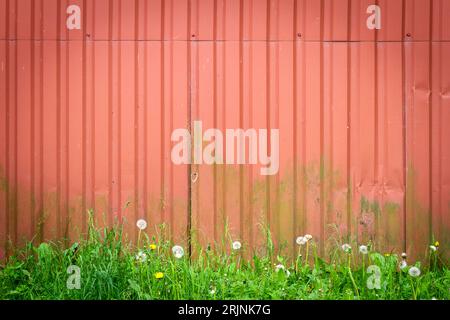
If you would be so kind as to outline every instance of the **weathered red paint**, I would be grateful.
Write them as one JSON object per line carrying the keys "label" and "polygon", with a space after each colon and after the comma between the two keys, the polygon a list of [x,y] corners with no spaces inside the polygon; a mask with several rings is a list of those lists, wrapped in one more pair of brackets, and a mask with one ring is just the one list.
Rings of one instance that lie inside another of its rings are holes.
{"label": "weathered red paint", "polygon": [[[201,244],[220,242],[227,221],[231,236],[256,249],[264,241],[258,224],[269,224],[277,243],[287,242],[289,250],[294,249],[295,236],[312,233],[322,254],[331,249],[334,224],[343,239],[364,243],[373,239],[381,250],[409,253],[421,258],[432,238],[440,241],[444,250],[449,247],[450,225],[450,126],[446,125],[450,117],[450,0],[441,0],[153,0],[0,0],[0,256],[4,255],[8,240],[17,243],[38,233],[41,240],[65,236],[73,240],[86,229],[86,209],[94,209],[99,223],[111,224],[116,217],[128,220],[126,231],[131,239],[136,237],[135,221],[142,217],[150,221],[150,234],[164,221],[176,242],[185,241],[191,232]],[[202,120],[204,128],[280,128],[280,173],[262,178],[256,165],[172,165],[170,135],[175,128],[189,128],[193,120]],[[366,7],[377,3],[383,12],[381,30],[368,30]],[[73,3],[81,7],[81,30],[66,29],[66,8]]]}

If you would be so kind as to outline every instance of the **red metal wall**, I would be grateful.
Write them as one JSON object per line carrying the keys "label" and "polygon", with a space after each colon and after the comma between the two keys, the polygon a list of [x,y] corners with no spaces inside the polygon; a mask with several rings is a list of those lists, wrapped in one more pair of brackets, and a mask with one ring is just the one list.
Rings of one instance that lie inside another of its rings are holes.
{"label": "red metal wall", "polygon": [[[421,258],[432,239],[439,240],[444,250],[449,247],[450,235],[450,99],[450,0],[126,0],[0,0],[0,256],[4,255],[8,240],[17,243],[36,235],[38,241],[65,236],[74,239],[86,229],[86,209],[93,208],[100,224],[110,224],[115,217],[126,219],[129,238],[136,238],[135,220],[143,217],[150,222],[149,234],[153,234],[156,226],[165,221],[176,243],[185,241],[189,232],[203,244],[221,240],[226,220],[233,238],[242,240],[245,246],[256,247],[264,241],[258,226],[269,224],[278,244],[286,241],[288,250],[293,250],[295,237],[308,232],[317,240],[322,255],[332,249],[337,230],[344,239],[365,243],[371,239],[384,251],[406,252]],[[280,128],[280,169],[277,175],[263,177],[255,165],[174,165],[170,158],[172,130],[191,127],[193,120],[203,120],[203,128]],[[81,30],[66,29],[67,7],[73,3],[81,7]],[[381,30],[368,30],[366,8],[373,3],[381,7]]]}

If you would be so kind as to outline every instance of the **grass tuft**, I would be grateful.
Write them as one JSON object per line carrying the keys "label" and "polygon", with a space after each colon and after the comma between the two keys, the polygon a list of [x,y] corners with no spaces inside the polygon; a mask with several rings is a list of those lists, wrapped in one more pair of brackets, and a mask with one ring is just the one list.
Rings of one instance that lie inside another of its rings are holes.
{"label": "grass tuft", "polygon": [[[87,237],[67,247],[64,241],[44,243],[36,246],[30,242],[25,247],[18,249],[0,266],[0,299],[222,299],[443,299],[449,299],[450,271],[447,266],[436,263],[437,257],[432,258],[430,268],[415,264],[422,271],[419,277],[411,277],[408,271],[411,266],[401,270],[399,266],[401,258],[394,254],[384,255],[370,250],[366,256],[353,249],[348,253],[342,252],[339,245],[328,263],[317,255],[317,247],[313,239],[304,246],[299,246],[296,259],[290,259],[275,251],[269,229],[265,231],[267,238],[264,249],[247,259],[237,250],[231,250],[231,238],[222,240],[220,251],[195,245],[192,260],[188,256],[188,250],[184,247],[184,256],[178,259],[174,257],[170,241],[163,239],[158,242],[143,232],[137,247],[126,241],[120,224],[110,228],[97,228],[90,218]],[[74,274],[72,265],[79,268],[79,288],[70,289]],[[354,260],[363,261],[355,266]]]}

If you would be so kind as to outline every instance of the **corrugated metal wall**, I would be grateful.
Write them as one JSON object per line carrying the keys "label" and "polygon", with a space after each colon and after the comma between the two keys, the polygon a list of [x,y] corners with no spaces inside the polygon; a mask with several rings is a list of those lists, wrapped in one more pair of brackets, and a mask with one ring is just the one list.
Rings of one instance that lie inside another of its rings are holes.
{"label": "corrugated metal wall", "polygon": [[[100,224],[111,223],[115,217],[127,219],[129,238],[136,237],[135,221],[142,217],[150,222],[149,234],[164,221],[176,242],[185,242],[190,231],[203,244],[220,241],[227,220],[231,236],[255,248],[264,241],[258,226],[269,224],[278,243],[286,242],[288,250],[293,250],[295,237],[305,233],[313,234],[323,255],[333,246],[336,233],[360,243],[373,239],[383,251],[407,251],[411,255],[422,258],[431,239],[437,239],[448,250],[450,238],[450,113],[450,0],[126,0],[0,0],[0,255],[4,255],[8,240],[17,243],[36,234],[36,241],[64,236],[74,239],[86,229],[86,209],[93,208]],[[203,128],[280,128],[280,169],[277,175],[262,177],[257,165],[174,165],[170,159],[172,130],[191,127],[193,120],[203,120]],[[67,30],[67,6],[75,4],[81,8],[81,30]],[[381,8],[381,30],[367,29],[367,6],[374,4]]]}

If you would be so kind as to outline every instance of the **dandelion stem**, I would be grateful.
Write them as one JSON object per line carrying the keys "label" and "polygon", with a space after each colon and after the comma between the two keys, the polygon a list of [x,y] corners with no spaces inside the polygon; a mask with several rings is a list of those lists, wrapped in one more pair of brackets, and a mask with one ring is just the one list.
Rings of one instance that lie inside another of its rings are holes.
{"label": "dandelion stem", "polygon": [[359,298],[359,291],[357,287],[356,283],[353,277],[351,267],[351,254],[349,254],[348,259],[348,269],[350,278],[355,290],[355,292],[358,298]]}
{"label": "dandelion stem", "polygon": [[306,242],[306,248],[305,261],[307,265],[308,263],[309,247],[309,242],[310,241]]}
{"label": "dandelion stem", "polygon": [[415,291],[413,279],[410,277],[411,286],[413,294],[413,299],[416,300],[417,300],[416,289]]}

